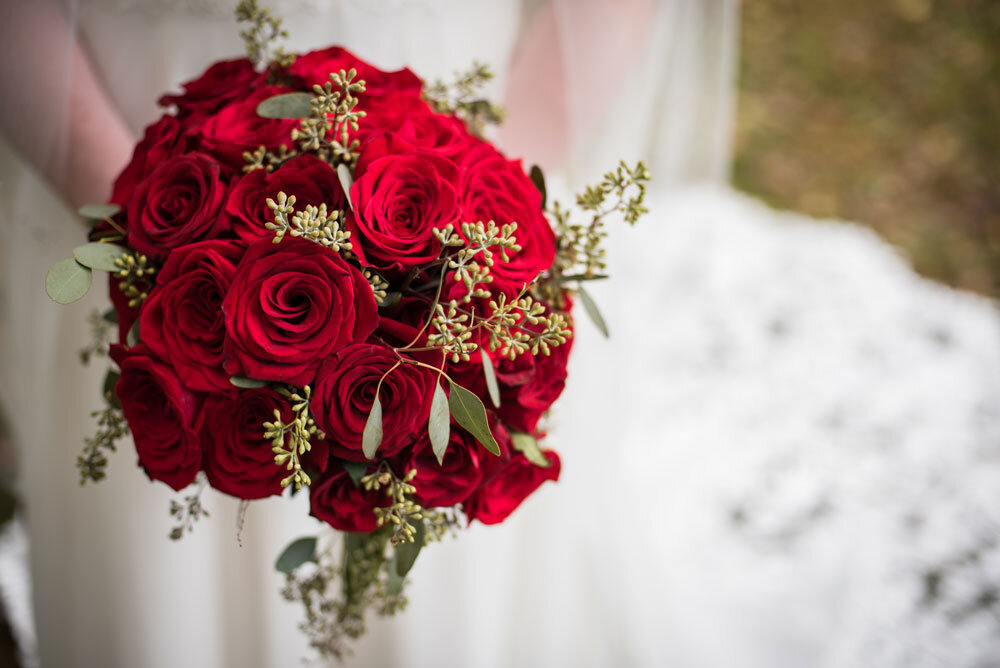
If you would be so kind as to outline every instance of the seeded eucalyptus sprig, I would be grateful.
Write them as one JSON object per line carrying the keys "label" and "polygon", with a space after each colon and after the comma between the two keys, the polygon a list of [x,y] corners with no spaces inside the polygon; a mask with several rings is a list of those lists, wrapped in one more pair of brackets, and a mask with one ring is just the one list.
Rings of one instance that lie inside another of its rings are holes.
{"label": "seeded eucalyptus sprig", "polygon": [[440,113],[451,114],[465,122],[470,132],[478,136],[482,136],[488,124],[500,124],[503,120],[505,113],[502,107],[493,103],[481,96],[481,89],[493,78],[493,74],[487,65],[474,61],[472,68],[464,72],[456,72],[454,81],[448,84],[438,80],[430,84],[425,82],[423,95],[434,110]]}
{"label": "seeded eucalyptus sprig", "polygon": [[307,118],[303,118],[298,127],[292,131],[292,140],[296,142],[302,151],[311,152],[332,165],[345,164],[353,168],[356,163],[360,145],[358,140],[350,140],[350,132],[358,130],[360,120],[366,116],[366,112],[357,110],[358,99],[357,95],[365,91],[365,80],[356,79],[357,71],[353,69],[331,73],[323,86],[313,85],[313,94],[309,100],[310,110]]}
{"label": "seeded eucalyptus sprig", "polygon": [[629,167],[624,161],[613,171],[608,172],[599,184],[588,186],[576,199],[578,208],[590,214],[590,219],[586,224],[571,220],[572,213],[558,202],[554,202],[549,212],[555,223],[557,242],[556,259],[552,275],[563,280],[596,278],[606,267],[605,254],[603,242],[607,235],[605,224],[607,217],[614,213],[620,213],[627,224],[634,225],[648,210],[644,204],[650,174],[644,163],[640,160],[635,167]]}
{"label": "seeded eucalyptus sprig", "polygon": [[275,232],[273,243],[280,243],[286,234],[292,237],[300,237],[327,247],[335,251],[351,251],[352,245],[349,240],[351,235],[349,231],[342,229],[343,212],[339,210],[328,211],[326,204],[322,203],[318,206],[308,205],[303,210],[297,211],[293,208],[296,201],[295,195],[288,196],[283,192],[279,192],[276,199],[266,198],[266,204],[274,213],[274,222],[265,223],[266,228]]}
{"label": "seeded eucalyptus sprig", "polygon": [[417,469],[410,469],[403,478],[399,478],[384,461],[376,471],[361,478],[360,482],[365,490],[382,490],[393,502],[388,508],[377,507],[374,509],[379,527],[392,524],[393,530],[390,541],[394,546],[404,541],[414,543],[417,529],[411,521],[417,522],[423,519],[422,507],[411,499],[416,492],[416,488],[411,483],[417,473]]}
{"label": "seeded eucalyptus sprig", "polygon": [[189,493],[184,496],[183,503],[176,500],[171,500],[169,508],[169,515],[180,523],[173,527],[168,535],[171,540],[180,540],[185,534],[193,531],[194,524],[203,517],[208,517],[209,513],[204,507],[201,501],[201,496],[208,482],[205,472],[199,472],[194,483],[188,487]]}
{"label": "seeded eucalyptus sprig", "polygon": [[244,42],[248,58],[256,67],[263,69],[273,63],[287,67],[293,57],[286,53],[283,48],[273,46],[278,39],[285,39],[290,35],[282,28],[283,20],[271,14],[270,10],[260,7],[256,0],[240,0],[235,10],[237,23],[244,23],[248,26],[239,33]]}
{"label": "seeded eucalyptus sprig", "polygon": [[283,488],[293,484],[296,490],[311,484],[311,479],[301,465],[301,456],[311,450],[311,438],[315,437],[321,440],[325,438],[325,434],[319,430],[310,414],[309,403],[311,396],[311,388],[307,385],[301,390],[281,385],[276,391],[292,403],[293,420],[287,424],[283,421],[280,410],[276,409],[274,413],[275,418],[274,422],[264,422],[264,438],[272,441],[272,449],[275,454],[275,463],[290,472],[280,483]]}

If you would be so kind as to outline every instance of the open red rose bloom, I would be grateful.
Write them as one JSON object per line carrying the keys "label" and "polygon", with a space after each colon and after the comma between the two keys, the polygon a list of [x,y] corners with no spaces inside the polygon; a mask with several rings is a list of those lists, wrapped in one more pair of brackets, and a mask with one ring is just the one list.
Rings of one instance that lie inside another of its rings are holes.
{"label": "open red rose bloom", "polygon": [[149,476],[180,491],[203,472],[212,488],[242,499],[256,499],[308,486],[312,514],[340,531],[369,532],[397,523],[390,512],[398,500],[383,491],[394,480],[426,520],[431,509],[460,507],[471,522],[500,523],[544,481],[557,479],[561,465],[555,452],[539,450],[539,420],[563,390],[571,333],[567,299],[558,283],[544,291],[535,283],[555,262],[556,238],[543,210],[543,196],[521,165],[475,134],[454,113],[439,113],[424,99],[421,80],[410,71],[382,72],[338,47],[301,55],[290,64],[258,72],[246,58],[214,64],[180,93],[160,100],[170,111],[150,127],[115,184],[111,201],[121,209],[95,228],[90,239],[120,245],[126,260],[110,279],[120,338],[111,355],[122,371],[114,391],[133,434],[140,464]]}

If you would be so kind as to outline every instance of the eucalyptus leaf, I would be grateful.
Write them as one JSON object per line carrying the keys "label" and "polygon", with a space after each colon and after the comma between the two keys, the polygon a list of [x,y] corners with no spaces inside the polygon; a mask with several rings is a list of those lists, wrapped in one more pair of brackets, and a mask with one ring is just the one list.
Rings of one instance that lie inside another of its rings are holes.
{"label": "eucalyptus leaf", "polygon": [[292,573],[295,569],[307,562],[314,559],[317,542],[317,537],[302,537],[294,541],[287,546],[276,561],[275,566],[276,570],[283,573],[288,574]]}
{"label": "eucalyptus leaf", "polygon": [[126,338],[126,345],[130,348],[135,346],[141,342],[140,333],[140,320],[137,318],[127,333]]}
{"label": "eucalyptus leaf", "polygon": [[82,217],[92,220],[101,220],[112,217],[121,211],[121,207],[115,204],[92,204],[83,206],[78,209],[78,214]]}
{"label": "eucalyptus leaf", "polygon": [[52,265],[46,277],[46,292],[51,299],[61,304],[67,304],[77,301],[87,293],[92,283],[92,273],[90,269],[82,265],[73,258],[67,258]]}
{"label": "eucalyptus leaf", "polygon": [[439,463],[442,464],[449,443],[450,431],[450,422],[448,398],[439,381],[435,381],[435,387],[432,399],[428,428],[432,449]]}
{"label": "eucalyptus leaf", "polygon": [[402,593],[404,588],[404,577],[398,573],[398,563],[400,558],[398,553],[394,552],[389,562],[386,575],[386,582],[388,593],[392,595],[398,595]]}
{"label": "eucalyptus leaf", "polygon": [[545,457],[540,448],[537,440],[532,434],[512,432],[510,435],[514,449],[524,454],[528,461],[541,468],[546,468],[550,467],[552,463]]}
{"label": "eucalyptus leaf", "polygon": [[308,117],[312,114],[311,94],[303,92],[295,92],[270,97],[260,102],[256,109],[258,116],[271,119],[299,119]]}
{"label": "eucalyptus leaf", "polygon": [[577,291],[585,311],[594,324],[605,338],[610,338],[608,327],[598,307],[591,296],[582,286],[578,286]]}
{"label": "eucalyptus leaf", "polygon": [[103,393],[108,399],[110,405],[116,408],[122,407],[116,393],[116,387],[117,383],[120,378],[120,373],[113,369],[109,369],[105,377],[103,385]]}
{"label": "eucalyptus leaf", "polygon": [[449,407],[458,424],[472,434],[480,444],[492,453],[500,456],[500,449],[495,439],[490,431],[485,407],[476,395],[464,387],[452,382],[450,388]]}
{"label": "eucalyptus leaf", "polygon": [[229,380],[233,386],[243,389],[253,389],[267,387],[270,383],[266,381],[254,379],[242,376],[231,376]]}
{"label": "eucalyptus leaf", "polygon": [[547,193],[544,175],[541,169],[538,165],[533,165],[530,170],[529,175],[530,179],[542,196],[542,209],[545,210],[547,203]]}
{"label": "eucalyptus leaf", "polygon": [[351,191],[354,181],[353,175],[349,167],[343,163],[337,165],[337,173],[339,181],[344,192],[347,201],[353,213],[354,210],[354,206],[351,200]]}
{"label": "eucalyptus leaf", "polygon": [[359,484],[367,469],[368,464],[361,462],[353,462],[344,460],[342,466],[352,481],[356,488]]}
{"label": "eucalyptus leaf", "polygon": [[91,242],[75,248],[73,252],[74,258],[81,264],[92,269],[110,272],[120,269],[114,262],[128,251],[124,247],[111,243]]}
{"label": "eucalyptus leaf", "polygon": [[480,355],[489,396],[495,408],[499,408],[501,403],[499,386],[498,385],[494,367],[491,358],[482,350],[480,350]]}
{"label": "eucalyptus leaf", "polygon": [[414,542],[404,541],[398,544],[395,548],[395,570],[400,577],[405,577],[412,568],[425,541],[425,528],[424,521],[421,519],[410,522],[415,528]]}
{"label": "eucalyptus leaf", "polygon": [[382,440],[383,435],[382,412],[382,406],[380,398],[377,395],[374,401],[364,429],[362,443],[362,449],[363,453],[367,459],[372,459],[376,451]]}

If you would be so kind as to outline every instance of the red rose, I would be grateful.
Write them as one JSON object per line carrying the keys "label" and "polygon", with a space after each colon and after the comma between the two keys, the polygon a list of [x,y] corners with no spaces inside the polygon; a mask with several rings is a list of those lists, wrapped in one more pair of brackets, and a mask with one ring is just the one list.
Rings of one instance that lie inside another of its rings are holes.
{"label": "red rose", "polygon": [[[323,363],[317,374],[311,407],[316,423],[326,433],[333,454],[348,460],[363,461],[362,440],[365,425],[373,404],[379,379],[400,359],[387,347],[368,344],[355,344],[344,348]],[[386,376],[379,393],[383,414],[383,438],[377,453],[378,457],[389,457],[416,440],[426,431],[433,389],[434,373],[411,364],[402,364]]]}
{"label": "red rose", "polygon": [[432,152],[416,149],[388,134],[370,141],[359,158],[351,198],[356,210],[349,226],[354,251],[363,263],[377,268],[391,276],[402,276],[409,268],[425,264],[437,258],[441,246],[433,234],[433,229],[457,222],[459,216],[457,191],[458,171],[451,161]]}
{"label": "red rose", "polygon": [[496,287],[509,293],[516,293],[521,287],[552,266],[555,256],[555,235],[543,213],[540,193],[523,171],[519,161],[509,161],[489,144],[483,143],[464,157],[462,166],[465,170],[460,190],[462,194],[462,220],[472,222],[493,220],[499,226],[511,222],[518,223],[514,235],[522,250],[510,255],[510,262],[498,261],[492,269]]}
{"label": "red rose", "polygon": [[559,457],[554,451],[548,450],[542,452],[550,462],[551,466],[544,468],[536,466],[527,460],[523,454],[517,453],[465,502],[464,509],[469,520],[478,520],[484,524],[497,524],[503,521],[530,495],[546,480],[558,480],[561,464]]}
{"label": "red rose", "polygon": [[386,95],[393,93],[403,93],[419,97],[422,85],[420,78],[408,69],[391,72],[385,72],[367,63],[345,49],[337,46],[300,55],[287,70],[291,75],[301,78],[306,88],[310,89],[315,84],[324,85],[329,79],[330,74],[342,70],[347,71],[353,68],[357,70],[357,78],[366,81],[366,90],[361,99]]}
{"label": "red rose", "polygon": [[240,170],[245,163],[243,156],[244,152],[253,152],[261,145],[273,150],[283,144],[292,146],[291,133],[298,124],[298,119],[272,119],[259,116],[256,110],[259,103],[264,100],[277,95],[293,92],[290,89],[278,86],[270,86],[256,90],[248,96],[243,96],[205,121],[200,131],[202,145],[226,164]]}
{"label": "red rose", "polygon": [[344,470],[340,468],[310,486],[310,495],[311,515],[328,523],[337,530],[353,532],[371,532],[378,528],[374,508],[387,506],[390,502],[387,496],[380,490],[367,491],[355,484]]}
{"label": "red rose", "polygon": [[335,252],[318,244],[298,238],[287,238],[277,245],[264,238],[250,245],[238,267],[230,289],[222,304],[226,323],[225,366],[227,373],[303,386],[312,380],[316,370],[325,358],[350,343],[364,341],[376,328],[378,321],[377,308],[371,288],[359,270],[349,264]]}
{"label": "red rose", "polygon": [[535,434],[539,420],[564,390],[567,374],[567,363],[572,343],[571,338],[564,344],[551,348],[548,357],[540,352],[534,356],[529,351],[520,355],[513,361],[506,359],[500,360],[497,370],[497,377],[501,392],[501,405],[498,411],[501,418],[516,430]]}
{"label": "red rose", "polygon": [[225,329],[222,313],[222,304],[244,250],[236,241],[214,240],[186,246],[172,252],[158,276],[156,289],[152,291],[142,310],[141,339],[155,355],[171,364],[187,388],[203,391],[233,389],[228,374],[222,370]]}
{"label": "red rose", "polygon": [[415,496],[418,503],[427,508],[453,506],[466,500],[480,484],[483,478],[481,463],[483,458],[496,458],[487,451],[465,430],[452,424],[448,446],[442,464],[438,463],[437,459],[428,443],[418,450],[407,470],[414,467],[418,472],[413,481],[417,491]]}
{"label": "red rose", "polygon": [[367,113],[355,136],[363,145],[369,140],[387,132],[419,149],[425,149],[455,160],[482,142],[471,135],[462,121],[452,116],[434,112],[424,100],[408,96],[394,95],[371,101],[364,107]]}
{"label": "red rose", "polygon": [[266,198],[275,198],[279,191],[296,196],[295,210],[302,210],[308,205],[326,204],[329,210],[347,208],[346,199],[336,173],[330,165],[311,154],[306,154],[289,161],[273,172],[262,169],[255,170],[242,177],[231,190],[225,209],[233,218],[232,224],[233,230],[239,237],[248,243],[263,237],[272,238],[275,234],[264,226],[274,220],[273,211],[266,206]]}
{"label": "red rose", "polygon": [[123,206],[127,204],[137,186],[151,171],[168,158],[186,152],[188,142],[182,131],[181,124],[175,116],[166,115],[145,129],[144,135],[135,148],[130,162],[115,180],[110,202]]}
{"label": "red rose", "polygon": [[209,481],[213,487],[227,494],[245,499],[255,499],[283,493],[280,481],[289,474],[284,467],[275,464],[271,442],[263,437],[264,421],[274,421],[274,410],[280,411],[283,421],[290,422],[293,416],[286,401],[272,389],[263,388],[222,394],[216,393],[207,397],[197,423],[204,452],[204,468]]}
{"label": "red rose", "polygon": [[116,393],[132,433],[140,463],[151,479],[161,480],[177,491],[192,483],[201,465],[201,454],[198,435],[193,427],[200,401],[198,395],[187,390],[170,367],[151,356],[143,344],[126,351],[123,347],[116,345],[111,347],[111,356],[121,369],[121,376],[116,387]]}
{"label": "red rose", "polygon": [[127,210],[129,246],[155,259],[164,259],[171,249],[209,238],[216,237],[228,229],[228,219],[222,212],[227,186],[222,182],[220,164],[207,155],[195,152],[176,156],[161,163],[135,190],[129,201]]}
{"label": "red rose", "polygon": [[189,126],[214,113],[233,100],[246,94],[264,85],[266,81],[266,74],[257,72],[250,61],[246,57],[214,63],[198,78],[183,84],[184,94],[168,94],[161,97],[158,103],[162,106],[177,105],[178,114]]}

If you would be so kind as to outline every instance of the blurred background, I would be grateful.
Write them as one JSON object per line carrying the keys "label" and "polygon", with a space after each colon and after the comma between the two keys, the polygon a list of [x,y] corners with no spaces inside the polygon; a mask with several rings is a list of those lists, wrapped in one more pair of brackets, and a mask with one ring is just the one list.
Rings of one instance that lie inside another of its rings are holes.
{"label": "blurred background", "polygon": [[822,217],[834,217],[872,225],[882,236],[905,252],[920,273],[952,285],[996,297],[1000,291],[1000,56],[1000,3],[993,0],[841,0],[831,3],[784,0],[750,0],[742,4],[739,87],[734,184],[775,206]]}

